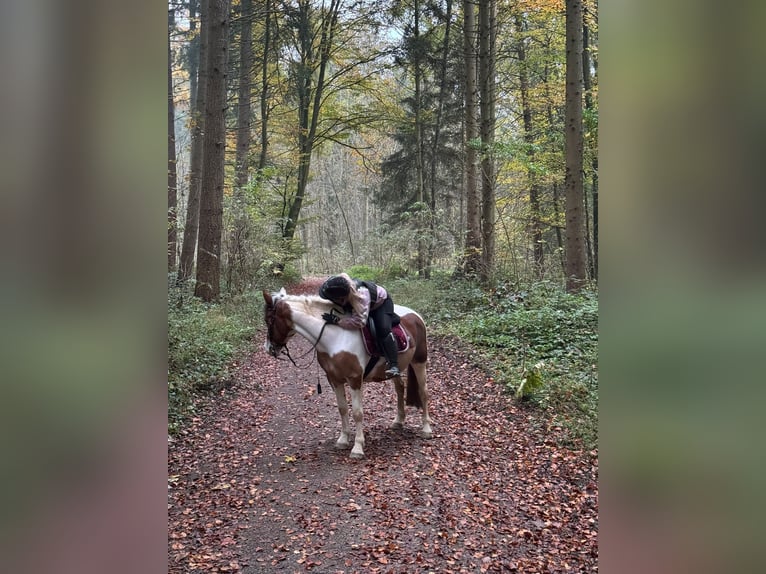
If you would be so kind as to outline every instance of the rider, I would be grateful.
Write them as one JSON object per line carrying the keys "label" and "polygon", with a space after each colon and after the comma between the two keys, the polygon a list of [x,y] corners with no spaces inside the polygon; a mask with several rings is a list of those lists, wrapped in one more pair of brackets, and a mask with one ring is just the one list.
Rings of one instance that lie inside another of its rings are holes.
{"label": "rider", "polygon": [[373,321],[379,346],[383,351],[387,364],[387,369],[385,374],[389,377],[401,376],[398,366],[398,354],[396,341],[391,331],[392,321],[395,315],[393,301],[385,288],[372,282],[353,279],[345,273],[341,274],[329,277],[320,288],[318,296],[331,301],[341,307],[352,315],[342,318],[329,313],[323,314],[323,319],[327,322],[351,330],[363,328],[369,318]]}

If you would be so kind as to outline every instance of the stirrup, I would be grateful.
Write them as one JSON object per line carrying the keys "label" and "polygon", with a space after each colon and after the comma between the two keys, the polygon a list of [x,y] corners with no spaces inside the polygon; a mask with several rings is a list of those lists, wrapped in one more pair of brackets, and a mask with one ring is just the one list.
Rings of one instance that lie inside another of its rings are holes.
{"label": "stirrup", "polygon": [[385,372],[386,376],[392,377],[401,376],[401,373],[397,365],[390,365]]}

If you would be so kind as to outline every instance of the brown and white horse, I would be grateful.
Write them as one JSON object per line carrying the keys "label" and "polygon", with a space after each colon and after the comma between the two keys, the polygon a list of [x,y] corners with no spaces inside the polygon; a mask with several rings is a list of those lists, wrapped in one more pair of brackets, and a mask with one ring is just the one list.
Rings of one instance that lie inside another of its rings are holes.
{"label": "brown and white horse", "polygon": [[[365,368],[371,357],[365,347],[361,331],[349,330],[325,323],[321,315],[335,309],[336,314],[342,311],[329,302],[317,296],[289,295],[283,287],[278,293],[263,292],[265,302],[264,315],[267,326],[265,350],[276,357],[285,350],[289,339],[297,333],[313,345],[319,362],[335,392],[341,420],[341,432],[335,448],[349,447],[350,432],[345,385],[349,385],[356,433],[350,457],[359,458],[364,457],[363,409],[363,382],[387,380],[385,359],[380,358],[370,372],[364,377]],[[432,438],[428,406],[428,395],[426,381],[427,343],[425,325],[420,315],[406,307],[395,305],[394,310],[400,317],[408,339],[408,347],[398,355],[398,364],[401,371],[407,370],[406,404],[422,409],[422,437]],[[402,429],[405,421],[405,388],[401,377],[395,377],[394,381],[397,397],[397,415],[391,427]]]}

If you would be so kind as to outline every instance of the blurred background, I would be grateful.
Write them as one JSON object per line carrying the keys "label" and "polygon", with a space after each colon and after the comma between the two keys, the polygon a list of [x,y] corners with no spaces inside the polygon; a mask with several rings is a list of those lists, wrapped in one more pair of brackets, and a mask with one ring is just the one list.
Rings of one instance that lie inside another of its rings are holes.
{"label": "blurred background", "polygon": [[[0,92],[2,189],[0,209],[3,396],[0,402],[0,497],[0,554],[13,572],[151,572],[165,567],[166,411],[165,361],[166,257],[166,182],[167,23],[164,3],[6,1],[0,8],[0,55],[6,75]],[[764,47],[758,36],[766,15],[764,3],[616,2],[600,6],[601,309],[600,326],[601,559],[607,572],[752,571],[759,562],[763,509],[763,365],[766,330],[762,162],[766,125]]]}

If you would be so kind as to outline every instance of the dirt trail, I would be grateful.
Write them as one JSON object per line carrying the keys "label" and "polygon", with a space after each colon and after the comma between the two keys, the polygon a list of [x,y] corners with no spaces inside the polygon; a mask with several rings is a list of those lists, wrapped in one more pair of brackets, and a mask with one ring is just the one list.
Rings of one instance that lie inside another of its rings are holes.
{"label": "dirt trail", "polygon": [[[333,447],[341,427],[334,395],[315,361],[303,370],[270,357],[259,346],[241,367],[235,386],[202,403],[192,426],[169,446],[169,572],[320,573],[352,573],[597,572],[598,500],[597,453],[572,452],[557,446],[553,435],[541,436],[532,424],[532,414],[518,408],[453,342],[430,339],[429,380],[434,439],[419,438],[420,413],[408,406],[406,429],[398,431],[388,428],[395,415],[395,395],[391,383],[371,383],[365,387],[365,460],[357,461]],[[310,345],[297,337],[290,346],[294,358],[308,351]],[[297,361],[300,367],[311,361],[311,354]],[[317,381],[321,381],[323,393],[317,394]]]}

